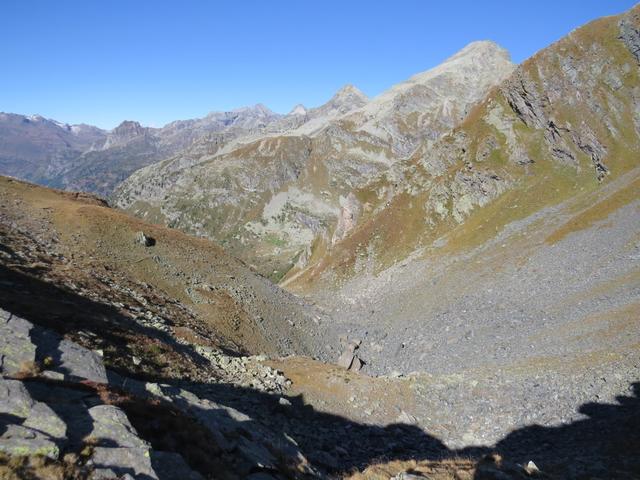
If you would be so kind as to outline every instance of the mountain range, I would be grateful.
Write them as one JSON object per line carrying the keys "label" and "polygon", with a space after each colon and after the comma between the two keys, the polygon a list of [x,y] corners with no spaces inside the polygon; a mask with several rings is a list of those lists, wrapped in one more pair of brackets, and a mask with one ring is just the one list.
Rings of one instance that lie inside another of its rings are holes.
{"label": "mountain range", "polygon": [[115,187],[137,169],[169,157],[186,148],[202,136],[210,136],[211,140],[228,138],[258,130],[281,117],[260,104],[227,112],[212,112],[204,118],[173,122],[161,128],[144,127],[133,121],[125,121],[109,132],[89,125],[68,125],[36,115],[28,116],[14,114],[0,113],[0,172],[53,187],[89,191],[108,197]]}

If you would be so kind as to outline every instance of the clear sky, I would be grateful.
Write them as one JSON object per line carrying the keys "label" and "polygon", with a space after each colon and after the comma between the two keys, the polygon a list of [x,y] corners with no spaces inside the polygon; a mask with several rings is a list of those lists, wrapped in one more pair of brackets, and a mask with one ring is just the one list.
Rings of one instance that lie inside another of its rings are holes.
{"label": "clear sky", "polygon": [[172,120],[203,116],[211,110],[226,110],[259,102],[283,114],[299,103],[314,107],[326,101],[340,86],[351,82],[371,97],[417,72],[428,70],[473,40],[491,39],[509,50],[517,63],[593,18],[622,12],[634,4],[635,0],[539,0],[527,3],[517,0],[491,1],[363,0],[279,1],[107,0],[0,0],[0,111],[28,114],[35,113],[69,123],[89,123],[110,129],[125,119],[137,120],[146,125],[160,126]]}

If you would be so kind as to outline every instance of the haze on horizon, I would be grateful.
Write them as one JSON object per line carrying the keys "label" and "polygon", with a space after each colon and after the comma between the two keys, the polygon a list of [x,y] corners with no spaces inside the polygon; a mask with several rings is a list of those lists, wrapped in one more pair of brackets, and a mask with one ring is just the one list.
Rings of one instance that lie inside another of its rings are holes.
{"label": "haze on horizon", "polygon": [[5,38],[0,49],[5,74],[0,77],[0,111],[27,114],[38,114],[64,122],[91,124],[110,129],[127,119],[158,127],[177,119],[200,117],[212,111],[262,103],[278,113],[286,113],[300,102],[309,108],[323,103],[345,84],[353,84],[370,97],[416,73],[429,69],[474,40],[493,40],[508,50],[517,63],[584,23],[601,16],[619,13],[635,4],[634,0],[542,2],[531,5],[497,1],[485,6],[468,0],[435,5],[415,0],[394,1],[394,8],[362,1],[307,3],[288,1],[275,4],[255,1],[219,4],[201,1],[175,2],[111,2],[107,5],[90,2],[71,1],[63,2],[32,1],[0,3],[0,14]]}

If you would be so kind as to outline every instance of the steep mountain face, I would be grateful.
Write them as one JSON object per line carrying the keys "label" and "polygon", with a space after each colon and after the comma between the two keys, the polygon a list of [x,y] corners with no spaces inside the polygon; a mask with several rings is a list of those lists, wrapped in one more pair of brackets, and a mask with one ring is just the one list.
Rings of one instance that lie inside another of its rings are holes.
{"label": "steep mountain face", "polygon": [[404,158],[412,154],[418,145],[425,142],[433,141],[458,124],[468,113],[471,107],[488,92],[490,88],[510,74],[513,68],[508,52],[491,41],[479,41],[472,43],[434,69],[416,75],[390,89],[374,99],[365,106],[347,117],[345,121],[352,122],[356,131],[365,131],[383,139],[390,144],[394,155],[400,158]]}
{"label": "steep mountain face", "polygon": [[348,333],[363,340],[360,350],[371,371],[425,371],[475,378],[471,371],[495,372],[492,387],[513,399],[510,373],[501,370],[515,368],[528,379],[542,363],[548,373],[535,378],[542,390],[553,391],[556,373],[570,364],[574,372],[618,369],[633,377],[637,365],[621,359],[634,357],[640,285],[638,243],[640,232],[640,65],[637,47],[640,30],[640,6],[627,13],[591,22],[526,61],[472,110],[463,123],[431,145],[424,144],[411,158],[398,165],[393,177],[387,174],[354,193],[354,203],[365,205],[350,232],[327,253],[313,255],[307,268],[293,269],[281,284],[288,289],[312,296],[322,305],[334,304],[338,335]]}
{"label": "steep mountain face", "polygon": [[[368,271],[377,271],[402,260],[420,248],[429,248],[437,238],[441,242],[455,232],[466,232],[472,245],[478,245],[492,237],[511,221],[525,217],[547,206],[554,205],[585,191],[597,191],[603,185],[637,166],[640,128],[637,43],[638,33],[638,11],[637,7],[625,15],[598,20],[580,29],[526,61],[474,108],[461,125],[437,141],[423,143],[412,156],[354,193],[356,201],[365,207],[357,225],[348,238],[307,270],[307,278],[317,278],[327,272],[327,277],[352,277],[362,266],[358,259],[367,259]],[[483,230],[470,235],[470,225],[484,225]]]}
{"label": "steep mountain face", "polygon": [[272,112],[261,104],[228,112],[212,112],[204,118],[173,122],[161,128],[142,127],[138,122],[125,121],[110,132],[85,125],[67,125],[37,116],[32,117],[10,114],[0,114],[0,172],[53,187],[93,192],[108,197],[115,187],[137,169],[172,156],[204,136],[214,136],[213,142],[223,139],[227,141],[238,136],[262,130],[281,116]]}
{"label": "steep mountain face", "polygon": [[416,76],[370,101],[353,86],[345,86],[326,104],[315,109],[295,108],[290,114],[267,127],[264,133],[236,138],[230,142],[202,141],[170,160],[141,169],[119,187],[114,196],[115,204],[148,220],[165,224],[218,241],[231,252],[255,266],[260,272],[277,280],[294,265],[303,266],[312,253],[325,250],[342,237],[355,221],[361,207],[352,193],[391,168],[404,155],[408,155],[421,140],[437,138],[462,119],[473,104],[481,99],[489,89],[510,74],[513,68],[505,51],[490,42],[479,42],[469,46],[435,69]]}

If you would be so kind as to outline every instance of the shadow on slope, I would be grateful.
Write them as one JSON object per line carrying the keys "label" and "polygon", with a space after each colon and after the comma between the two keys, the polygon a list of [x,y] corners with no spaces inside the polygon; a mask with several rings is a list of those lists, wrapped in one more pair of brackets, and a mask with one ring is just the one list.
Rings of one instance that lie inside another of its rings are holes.
{"label": "shadow on slope", "polygon": [[[0,300],[0,307],[35,324],[51,329],[90,349],[104,349],[106,367],[124,375],[149,379],[180,378],[194,378],[198,370],[210,363],[203,358],[190,346],[179,343],[172,335],[161,330],[143,325],[110,304],[101,303],[80,295],[71,290],[42,280],[37,277],[44,267],[19,267],[29,273],[0,264],[0,280],[3,290]],[[136,366],[132,361],[133,356],[140,356],[146,368]],[[237,353],[220,348],[228,355],[237,355]],[[97,293],[105,295],[110,292],[106,289]]]}
{"label": "shadow on slope", "polygon": [[578,411],[587,417],[568,424],[555,427],[529,426],[513,431],[495,445],[495,451],[524,465],[531,459],[544,471],[557,472],[561,477],[576,478],[640,478],[640,381],[630,385],[630,395],[616,397],[617,404],[587,403],[579,407]]}

